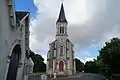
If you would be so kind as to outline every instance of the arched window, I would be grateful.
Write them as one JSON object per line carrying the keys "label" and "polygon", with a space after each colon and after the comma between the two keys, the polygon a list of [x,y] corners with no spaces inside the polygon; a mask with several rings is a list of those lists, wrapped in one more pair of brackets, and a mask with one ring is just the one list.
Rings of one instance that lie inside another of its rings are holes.
{"label": "arched window", "polygon": [[64,33],[64,27],[62,27],[62,33]]}
{"label": "arched window", "polygon": [[62,31],[62,27],[60,27],[60,34]]}
{"label": "arched window", "polygon": [[64,27],[62,26],[60,26],[60,33],[64,33]]}
{"label": "arched window", "polygon": [[63,46],[61,46],[60,49],[60,56],[63,56]]}
{"label": "arched window", "polygon": [[60,72],[64,70],[64,65],[63,61],[60,61],[59,64],[59,70]]}

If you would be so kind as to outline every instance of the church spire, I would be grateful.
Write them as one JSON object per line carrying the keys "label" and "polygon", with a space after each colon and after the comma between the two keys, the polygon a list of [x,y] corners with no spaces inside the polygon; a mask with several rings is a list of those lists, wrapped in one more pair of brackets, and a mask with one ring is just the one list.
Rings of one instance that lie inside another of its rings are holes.
{"label": "church spire", "polygon": [[67,24],[67,21],[65,15],[63,3],[61,5],[61,9],[59,14],[59,18],[58,18],[57,22],[66,22]]}

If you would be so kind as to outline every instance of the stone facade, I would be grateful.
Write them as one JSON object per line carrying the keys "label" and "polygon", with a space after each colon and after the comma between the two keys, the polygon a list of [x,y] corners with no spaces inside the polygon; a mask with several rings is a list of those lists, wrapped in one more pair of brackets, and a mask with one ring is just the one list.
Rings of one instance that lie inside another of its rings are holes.
{"label": "stone facade", "polygon": [[0,80],[23,80],[24,76],[24,74],[27,72],[24,72],[25,66],[26,68],[25,64],[25,60],[26,62],[28,61],[29,49],[29,12],[15,12],[14,5],[14,1],[12,0],[1,0],[0,3],[0,11],[1,9],[0,14]]}
{"label": "stone facade", "polygon": [[68,39],[67,28],[68,23],[65,17],[64,8],[62,3],[60,12],[59,17],[56,23],[57,31],[56,36],[56,40],[50,44],[49,43],[49,48],[50,48],[47,55],[47,67],[46,71],[47,69],[46,73],[49,75],[53,75],[53,73],[57,73],[57,75],[68,75],[66,76],[74,75],[76,73],[76,69],[74,57],[73,45],[71,41]]}

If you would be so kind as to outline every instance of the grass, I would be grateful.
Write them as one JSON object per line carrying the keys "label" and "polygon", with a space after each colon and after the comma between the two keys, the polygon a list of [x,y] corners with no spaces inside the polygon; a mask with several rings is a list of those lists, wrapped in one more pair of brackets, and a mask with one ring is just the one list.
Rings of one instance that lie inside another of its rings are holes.
{"label": "grass", "polygon": [[46,74],[44,72],[42,73],[32,73],[28,75],[34,77],[39,77],[43,74]]}

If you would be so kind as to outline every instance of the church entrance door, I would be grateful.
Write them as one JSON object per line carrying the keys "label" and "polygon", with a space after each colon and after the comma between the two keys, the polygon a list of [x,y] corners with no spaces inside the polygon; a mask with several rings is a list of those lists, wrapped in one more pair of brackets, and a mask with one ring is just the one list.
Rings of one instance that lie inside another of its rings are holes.
{"label": "church entrance door", "polygon": [[64,69],[64,65],[63,61],[60,61],[59,64],[59,70],[61,73]]}
{"label": "church entrance door", "polygon": [[16,80],[17,72],[18,67],[21,53],[21,50],[20,45],[16,45],[13,50],[12,53],[11,57],[9,58],[11,59],[10,62],[7,75],[7,79],[5,80]]}

